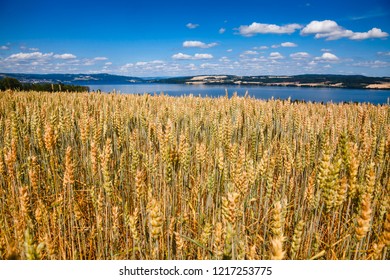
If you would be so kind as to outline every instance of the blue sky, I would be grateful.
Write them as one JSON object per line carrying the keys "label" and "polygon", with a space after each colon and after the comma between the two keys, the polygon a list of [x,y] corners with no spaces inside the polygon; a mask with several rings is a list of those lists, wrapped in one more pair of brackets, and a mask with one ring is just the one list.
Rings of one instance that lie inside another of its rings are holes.
{"label": "blue sky", "polygon": [[1,0],[0,5],[0,72],[43,73],[107,73],[134,76],[171,76],[213,74],[259,75],[289,75],[309,73],[360,74],[371,76],[390,76],[390,4],[388,0],[320,1],[260,1],[210,1],[121,1],[117,0],[105,1],[49,1]]}

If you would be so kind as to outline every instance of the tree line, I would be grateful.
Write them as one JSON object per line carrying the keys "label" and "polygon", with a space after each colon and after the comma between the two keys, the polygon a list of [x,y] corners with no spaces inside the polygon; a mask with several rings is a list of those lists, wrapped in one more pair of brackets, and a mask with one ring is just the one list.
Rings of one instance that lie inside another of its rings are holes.
{"label": "tree line", "polygon": [[56,92],[62,91],[77,92],[88,92],[90,87],[85,86],[64,84],[60,83],[56,84],[48,83],[21,83],[18,79],[7,77],[3,77],[5,78],[0,79],[0,91],[11,90],[35,91]]}

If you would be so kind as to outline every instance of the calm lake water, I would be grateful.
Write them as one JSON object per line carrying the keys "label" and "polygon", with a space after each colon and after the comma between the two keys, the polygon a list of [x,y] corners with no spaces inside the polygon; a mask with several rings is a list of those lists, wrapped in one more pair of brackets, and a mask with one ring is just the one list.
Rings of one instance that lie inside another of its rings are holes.
{"label": "calm lake water", "polygon": [[352,89],[326,88],[308,88],[286,87],[247,86],[223,85],[194,85],[172,84],[128,84],[126,85],[88,85],[90,89],[95,91],[99,89],[103,92],[111,92],[115,89],[117,93],[129,94],[140,93],[160,94],[162,92],[167,95],[174,96],[189,95],[189,94],[213,97],[224,96],[227,89],[229,96],[236,92],[240,96],[244,96],[246,92],[252,97],[263,99],[277,98],[284,99],[291,98],[291,100],[300,100],[318,102],[368,102],[374,104],[388,104],[390,97],[390,90],[374,90]]}

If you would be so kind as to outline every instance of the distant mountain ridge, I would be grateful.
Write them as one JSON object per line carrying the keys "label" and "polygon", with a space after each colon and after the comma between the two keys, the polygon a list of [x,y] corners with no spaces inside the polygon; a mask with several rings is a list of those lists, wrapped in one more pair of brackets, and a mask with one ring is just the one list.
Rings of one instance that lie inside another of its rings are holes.
{"label": "distant mountain ridge", "polygon": [[35,74],[13,73],[0,73],[0,78],[4,77],[8,77],[17,79],[23,83],[51,83],[56,84],[60,83],[67,84],[83,85],[104,84],[124,84],[145,82],[145,80],[137,77],[122,76],[118,75],[104,74],[105,73],[99,74]]}
{"label": "distant mountain ridge", "polygon": [[390,89],[390,77],[369,77],[361,75],[345,75],[323,74],[310,74],[289,76],[285,75],[240,76],[232,75],[202,75],[192,76],[152,78],[151,77],[145,78],[106,74],[33,74],[11,73],[0,73],[0,78],[5,77],[9,77],[17,79],[23,83],[43,83],[83,85],[116,84],[155,83],[180,84],[194,84],[217,85],[277,86],[300,87],[325,87],[348,88]]}

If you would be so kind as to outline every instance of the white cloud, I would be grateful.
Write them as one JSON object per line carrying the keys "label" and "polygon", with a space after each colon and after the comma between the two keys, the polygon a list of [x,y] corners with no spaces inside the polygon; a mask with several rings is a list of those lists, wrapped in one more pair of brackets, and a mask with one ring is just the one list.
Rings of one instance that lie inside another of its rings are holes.
{"label": "white cloud", "polygon": [[326,52],[322,54],[322,56],[314,58],[316,59],[314,60],[326,62],[337,61],[340,59],[335,55],[331,53],[327,52]]}
{"label": "white cloud", "polygon": [[0,59],[0,68],[4,68],[12,70],[14,72],[38,73],[42,72],[45,73],[60,72],[71,73],[75,68],[72,66],[82,66],[86,60],[83,60],[81,64],[79,60],[73,58],[77,57],[71,54],[55,54],[52,52],[47,53],[37,52],[21,52],[12,54],[4,59],[2,64]]}
{"label": "white cloud", "polygon": [[331,49],[328,49],[324,48],[320,50],[323,52],[331,52]]}
{"label": "white cloud", "polygon": [[216,43],[211,43],[207,44],[203,42],[199,41],[184,41],[183,43],[183,47],[189,48],[190,47],[206,48],[210,48],[219,45]]}
{"label": "white cloud", "polygon": [[211,69],[216,68],[220,65],[216,64],[208,63],[204,63],[200,65],[200,68],[205,69]]}
{"label": "white cloud", "polygon": [[57,59],[75,59],[76,57],[75,55],[67,53],[63,54],[55,54],[53,57]]}
{"label": "white cloud", "polygon": [[109,59],[106,57],[95,57],[94,60],[98,61],[102,61],[107,60]]}
{"label": "white cloud", "polygon": [[259,53],[256,51],[248,50],[244,52],[243,55],[256,55]]}
{"label": "white cloud", "polygon": [[8,46],[4,45],[2,46],[0,46],[0,50],[7,50],[10,48]]}
{"label": "white cloud", "polygon": [[108,65],[106,66],[111,65],[112,65],[112,62],[106,62],[105,65]]}
{"label": "white cloud", "polygon": [[15,61],[33,60],[40,59],[48,58],[53,56],[53,55],[52,51],[51,53],[31,52],[33,53],[21,53],[13,54],[6,58],[6,60]]}
{"label": "white cloud", "polygon": [[[119,70],[122,72],[129,72],[130,70],[134,72],[143,73],[151,72],[163,71],[163,70],[166,65],[165,61],[159,60],[154,60],[152,61],[140,61],[133,63],[128,63],[120,67]],[[107,65],[107,64],[108,63],[104,64]]]}
{"label": "white cloud", "polygon": [[257,34],[290,34],[295,32],[296,30],[301,28],[302,26],[298,24],[289,24],[281,26],[273,24],[266,24],[254,22],[250,25],[242,25],[238,28],[239,32],[240,35],[247,36],[247,37],[256,35]]}
{"label": "white cloud", "polygon": [[297,47],[297,44],[290,42],[285,42],[280,44],[282,45],[280,46],[285,47]]}
{"label": "white cloud", "polygon": [[291,58],[296,60],[308,58],[310,57],[310,54],[306,52],[298,52],[290,54],[290,56]]}
{"label": "white cloud", "polygon": [[89,66],[96,65],[97,62],[108,60],[108,58],[106,57],[94,57],[96,58],[88,59],[84,59],[83,61],[83,65],[85,66]]}
{"label": "white cloud", "polygon": [[301,30],[301,34],[303,35],[316,34],[322,34],[334,32],[336,30],[340,28],[336,22],[331,20],[326,20],[322,21],[312,21]]}
{"label": "white cloud", "polygon": [[128,69],[133,67],[135,65],[132,63],[128,63],[120,67],[120,70],[123,72],[128,71]]}
{"label": "white cloud", "polygon": [[226,29],[224,28],[220,28],[219,30],[219,34],[222,34],[226,32]]}
{"label": "white cloud", "polygon": [[269,62],[269,60],[263,56],[259,56],[261,57],[252,57],[250,58],[242,57],[242,59],[240,59],[240,62],[243,63],[248,64],[246,65],[253,63],[265,62]]}
{"label": "white cloud", "polygon": [[188,23],[187,25],[186,23],[186,27],[190,29],[194,29],[200,26],[199,25],[199,24]]}
{"label": "white cloud", "polygon": [[232,52],[234,50],[232,49],[229,49],[225,51],[229,52]]}
{"label": "white cloud", "polygon": [[389,67],[390,65],[390,63],[385,61],[376,60],[374,61],[364,61],[352,64],[354,66],[363,67],[378,68],[385,67]]}
{"label": "white cloud", "polygon": [[150,70],[151,71],[155,71],[159,69],[162,70],[165,65],[165,62],[161,60],[154,60],[152,61],[141,61],[134,63],[132,67],[137,70],[142,71],[146,71]]}
{"label": "white cloud", "polygon": [[338,25],[335,21],[329,20],[325,20],[323,21],[312,21],[301,30],[301,35],[308,35],[315,34],[315,38],[326,38],[326,40],[336,40],[342,38],[347,38],[353,40],[362,40],[372,38],[383,38],[388,36],[389,34],[385,32],[378,28],[373,28],[366,32],[355,32],[346,29]]}
{"label": "white cloud", "polygon": [[193,56],[186,54],[181,53],[177,53],[172,56],[173,59],[182,60],[198,60],[207,59],[211,59],[214,57],[210,54],[201,54],[197,53]]}
{"label": "white cloud", "polygon": [[210,54],[200,54],[196,53],[194,56],[194,59],[211,59],[214,57]]}
{"label": "white cloud", "polygon": [[269,48],[268,46],[261,46],[259,47],[255,47],[252,49],[259,50],[265,50]]}
{"label": "white cloud", "polygon": [[350,39],[355,40],[362,40],[372,38],[384,38],[388,36],[389,35],[387,32],[383,32],[381,29],[377,28],[372,28],[372,29],[366,32],[354,32],[354,33],[350,38]]}
{"label": "white cloud", "polygon": [[166,63],[162,60],[154,60],[149,62],[151,64],[161,64]]}
{"label": "white cloud", "polygon": [[92,59],[86,59],[84,60],[82,65],[86,66],[90,66],[95,65],[95,61]]}
{"label": "white cloud", "polygon": [[30,51],[39,51],[39,49],[37,48],[29,48]]}
{"label": "white cloud", "polygon": [[222,62],[230,62],[231,60],[227,58],[229,57],[224,56],[220,58],[219,61]]}
{"label": "white cloud", "polygon": [[173,59],[186,60],[192,59],[192,56],[187,54],[179,53],[175,54],[172,57]]}
{"label": "white cloud", "polygon": [[390,56],[390,51],[386,52],[377,52],[378,55],[385,56]]}
{"label": "white cloud", "polygon": [[191,63],[192,64],[189,64],[185,67],[188,69],[193,71],[198,69],[197,68],[195,64]]}
{"label": "white cloud", "polygon": [[283,42],[285,43],[281,43],[279,46],[279,44],[275,44],[270,47],[272,48],[287,47],[297,47],[297,44],[290,42]]}
{"label": "white cloud", "polygon": [[283,55],[278,52],[271,52],[269,56],[270,59],[282,59],[284,58]]}

